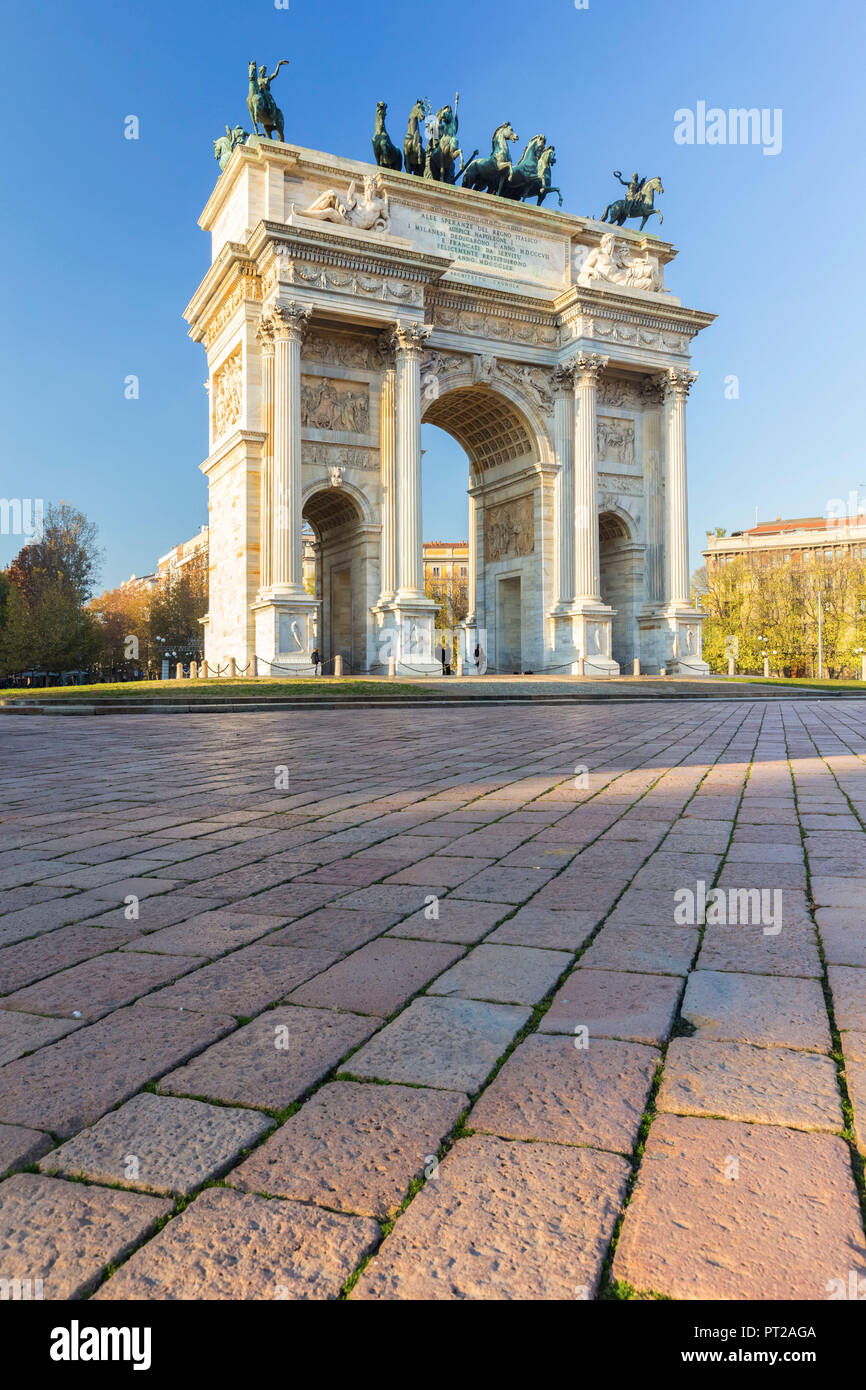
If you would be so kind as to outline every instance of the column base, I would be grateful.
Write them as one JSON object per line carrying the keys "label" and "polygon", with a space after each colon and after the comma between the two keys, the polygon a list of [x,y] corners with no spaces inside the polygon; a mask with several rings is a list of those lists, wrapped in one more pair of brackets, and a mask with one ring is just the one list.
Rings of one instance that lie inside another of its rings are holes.
{"label": "column base", "polygon": [[648,606],[638,617],[638,625],[641,636],[641,665],[646,674],[656,674],[663,667],[670,674],[701,677],[710,676],[710,668],[702,657],[702,627],[707,615],[686,603],[673,603]]}
{"label": "column base", "polygon": [[390,660],[394,658],[396,674],[423,676],[442,675],[442,665],[435,652],[435,624],[437,605],[430,599],[403,600],[398,595],[393,601],[378,603],[372,611],[376,624],[376,655],[369,668],[373,674],[387,674]]}
{"label": "column base", "polygon": [[255,651],[260,674],[282,677],[306,677],[314,675],[311,656],[316,645],[320,602],[306,595],[281,596],[276,594],[262,594],[252,606],[255,629]]}

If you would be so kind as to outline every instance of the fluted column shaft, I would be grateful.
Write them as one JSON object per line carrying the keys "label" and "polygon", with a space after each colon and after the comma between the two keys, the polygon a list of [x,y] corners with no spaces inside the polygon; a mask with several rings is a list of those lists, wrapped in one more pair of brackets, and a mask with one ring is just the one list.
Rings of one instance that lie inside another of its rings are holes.
{"label": "fluted column shaft", "polygon": [[[476,620],[477,596],[476,592],[477,582],[477,503],[475,497],[470,494],[468,496],[468,568],[467,599],[467,615],[465,622],[467,626],[475,626]],[[469,481],[471,487],[472,483],[471,477]]]}
{"label": "fluted column shaft", "polygon": [[428,326],[413,323],[397,325],[392,340],[396,358],[396,443],[398,498],[398,596],[403,600],[423,598],[421,434],[420,360],[425,343],[432,329]]}
{"label": "fluted column shaft", "polygon": [[573,364],[564,364],[554,371],[554,448],[559,467],[554,486],[555,576],[554,587],[555,603],[564,608],[573,602],[575,589],[575,491],[574,468],[575,422],[574,369]]}
{"label": "fluted column shaft", "polygon": [[382,379],[380,399],[380,452],[383,498],[381,544],[381,601],[388,601],[394,598],[397,586],[397,469],[395,427],[396,372],[394,366],[388,366]]}
{"label": "fluted column shaft", "polygon": [[575,360],[575,425],[574,468],[575,492],[575,596],[578,601],[601,603],[600,583],[596,463],[596,409],[598,376],[610,359],[604,355],[579,353]]}
{"label": "fluted column shaft", "polygon": [[273,311],[275,348],[274,357],[274,430],[272,512],[273,519],[272,588],[280,595],[302,595],[303,588],[300,352],[311,310],[292,301],[289,305],[276,305]]}
{"label": "fluted column shaft", "polygon": [[269,316],[263,319],[257,334],[261,355],[262,379],[262,405],[261,428],[265,435],[260,486],[259,544],[260,548],[260,590],[268,589],[273,581],[272,550],[273,445],[274,417],[274,344],[272,321]]}
{"label": "fluted column shaft", "polygon": [[688,533],[686,432],[686,403],[691,387],[698,375],[687,369],[672,369],[667,373],[666,468],[666,601],[670,604],[689,604],[690,596]]}
{"label": "fluted column shaft", "polygon": [[655,378],[647,378],[643,384],[642,395],[644,408],[642,421],[644,469],[646,487],[647,527],[646,531],[647,543],[645,563],[645,589],[647,602],[655,605],[664,601],[665,591],[664,541],[665,523],[665,508],[662,463],[662,408],[665,392],[665,381]]}

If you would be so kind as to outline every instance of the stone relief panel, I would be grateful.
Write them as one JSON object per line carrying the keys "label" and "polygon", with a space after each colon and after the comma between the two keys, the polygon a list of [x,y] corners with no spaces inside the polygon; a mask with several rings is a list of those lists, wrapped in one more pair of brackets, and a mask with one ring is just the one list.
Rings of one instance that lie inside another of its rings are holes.
{"label": "stone relief panel", "polygon": [[302,445],[302,465],[323,468],[329,473],[335,469],[342,471],[347,469],[368,472],[379,472],[379,459],[377,450],[304,441]]}
{"label": "stone relief panel", "polygon": [[641,403],[639,383],[621,378],[605,376],[598,382],[597,401],[598,405],[613,408],[638,408]]}
{"label": "stone relief panel", "polygon": [[239,346],[228,358],[215,375],[213,381],[213,440],[219,439],[238,423],[241,417],[243,401],[242,358],[242,351]]}
{"label": "stone relief panel", "polygon": [[439,304],[433,307],[433,318],[435,326],[466,333],[470,335],[538,345],[553,346],[557,341],[557,329],[551,325],[479,312],[471,309]]}
{"label": "stone relief panel", "polygon": [[597,455],[599,462],[610,462],[630,467],[635,465],[635,425],[632,419],[603,416],[599,416],[597,422]]}
{"label": "stone relief panel", "polygon": [[622,495],[640,497],[644,494],[644,483],[642,478],[631,475],[622,475],[606,472],[598,472],[598,492],[604,496],[604,501],[606,506],[615,504],[617,497]]}
{"label": "stone relief panel", "polygon": [[534,499],[531,494],[514,500],[486,506],[484,510],[484,560],[494,561],[531,554],[535,547]]}
{"label": "stone relief panel", "polygon": [[554,401],[551,385],[551,373],[543,368],[500,361],[498,365],[499,374],[526,393],[545,414],[553,409]]}
{"label": "stone relief panel", "polygon": [[301,421],[303,427],[360,434],[369,434],[369,390],[364,384],[310,376],[301,376]]}
{"label": "stone relief panel", "polygon": [[354,337],[346,335],[324,333],[313,330],[308,333],[302,348],[302,360],[324,364],[373,370],[379,366],[381,354],[377,340]]}
{"label": "stone relief panel", "polygon": [[583,259],[578,272],[578,285],[587,286],[598,280],[635,289],[656,293],[663,289],[663,276],[656,260],[650,257],[648,251],[632,253],[630,242],[609,233],[602,236],[600,244]]}

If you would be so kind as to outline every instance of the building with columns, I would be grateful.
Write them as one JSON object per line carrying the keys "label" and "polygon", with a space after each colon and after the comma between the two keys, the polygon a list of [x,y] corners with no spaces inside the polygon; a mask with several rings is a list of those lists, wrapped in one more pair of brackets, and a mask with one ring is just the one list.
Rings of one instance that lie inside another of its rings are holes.
{"label": "building with columns", "polygon": [[[208,455],[210,608],[205,624],[205,659],[280,674],[308,674],[315,644],[327,661],[339,652],[349,672],[435,673],[434,603],[424,596],[420,425],[431,422],[449,432],[466,452],[469,613],[464,623],[467,670],[479,642],[493,671],[541,671],[593,675],[660,669],[702,674],[701,613],[690,604],[686,460],[686,403],[697,374],[690,369],[691,341],[714,316],[685,308],[664,284],[675,248],[654,237],[305,149],[262,140],[236,148],[199,221],[212,238],[211,266],[186,311],[191,337],[207,349],[211,432]],[[304,587],[304,549],[310,529],[315,537],[315,593]]]}

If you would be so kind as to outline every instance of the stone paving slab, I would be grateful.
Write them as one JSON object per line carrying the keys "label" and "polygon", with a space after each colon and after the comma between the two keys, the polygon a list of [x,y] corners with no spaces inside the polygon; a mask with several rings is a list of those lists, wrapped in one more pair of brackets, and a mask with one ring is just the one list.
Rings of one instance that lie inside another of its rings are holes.
{"label": "stone paving slab", "polygon": [[355,911],[332,908],[322,908],[296,921],[266,937],[266,944],[273,946],[292,946],[328,950],[341,954],[350,952],[383,934],[389,926],[400,920],[402,914]]}
{"label": "stone paving slab", "polygon": [[277,950],[257,942],[208,965],[201,966],[186,979],[150,995],[142,1002],[149,1007],[175,1010],[182,1009],[203,1012],[230,1013],[241,1019],[251,1017],[289,994],[298,984],[324,970],[337,958],[335,952],[287,947]]}
{"label": "stone paving slab", "polygon": [[287,920],[283,917],[239,912],[229,906],[200,913],[182,922],[150,933],[145,940],[138,940],[125,949],[132,950],[190,956],[216,957],[250,943],[283,926]]}
{"label": "stone paving slab", "polygon": [[682,1299],[826,1300],[828,1280],[847,1277],[850,1269],[866,1271],[866,1249],[848,1148],[842,1139],[826,1134],[809,1134],[779,1127],[662,1115],[652,1124],[636,1188],[627,1210],[613,1264],[613,1276],[636,1288]]}
{"label": "stone paving slab", "polygon": [[351,1299],[569,1300],[589,1298],[597,1289],[601,1269],[630,1168],[621,1156],[546,1144],[507,1143],[484,1135],[460,1140],[439,1167],[437,1179],[428,1181],[360,1277]]}
{"label": "stone paving slab", "polygon": [[51,1138],[46,1134],[21,1126],[0,1124],[0,1177],[4,1177],[12,1170],[25,1167],[35,1162],[52,1147]]}
{"label": "stone paving slab", "polygon": [[699,931],[690,927],[629,925],[610,921],[603,927],[581,958],[582,968],[593,969],[633,971],[639,973],[684,976],[688,973],[699,944]]}
{"label": "stone paving slab", "polygon": [[659,1045],[667,1038],[673,1022],[683,982],[676,977],[579,968],[571,974],[556,993],[539,1026],[541,1033],[574,1033],[579,1028],[586,1028],[589,1038],[608,1037]]}
{"label": "stone paving slab", "polygon": [[92,1122],[141,1087],[204,1048],[235,1026],[235,1019],[220,1016],[152,1010],[136,1004],[77,1031],[31,1055],[10,1062],[0,1070],[0,1122],[18,1124],[68,1137]]}
{"label": "stone paving slab", "polygon": [[837,1026],[841,1032],[855,1030],[861,1032],[866,1031],[866,970],[843,965],[829,965],[827,974],[832,994]]}
{"label": "stone paving slab", "polygon": [[575,953],[582,947],[600,921],[600,917],[591,912],[576,912],[528,907],[523,907],[487,937],[487,945],[506,944],[566,951]]}
{"label": "stone paving slab", "polygon": [[707,925],[696,965],[696,969],[821,978],[822,969],[815,932],[811,927],[783,926],[777,935],[766,934],[761,926],[733,926]]}
{"label": "stone paving slab", "polygon": [[534,1034],[515,1051],[474,1106],[466,1122],[471,1129],[492,1133],[504,1138],[583,1145],[630,1154],[634,1146],[660,1054],[653,1048],[640,1044],[600,1039],[591,1040],[587,1047],[576,1047],[574,1038]]}
{"label": "stone paving slab", "polygon": [[384,1220],[396,1213],[412,1181],[435,1167],[437,1150],[468,1104],[467,1097],[457,1092],[394,1085],[382,1086],[336,1081],[323,1087],[261,1147],[228,1175],[230,1185],[244,1190],[296,1199]]}
{"label": "stone paving slab", "polygon": [[337,1298],[347,1278],[380,1238],[379,1226],[374,1221],[360,1217],[339,1215],[295,1202],[243,1194],[227,1188],[209,1188],[116,1272],[95,1296],[102,1300],[317,1300]]}
{"label": "stone paving slab", "polygon": [[532,1014],[528,1008],[458,999],[426,996],[416,1000],[352,1057],[345,1068],[352,1076],[393,1081],[472,1093],[483,1084],[496,1062]]}
{"label": "stone paving slab", "polygon": [[830,963],[862,967],[866,967],[866,913],[848,909],[819,909],[815,915],[826,960]]}
{"label": "stone paving slab", "polygon": [[682,1006],[682,1017],[693,1026],[701,1037],[830,1052],[831,1040],[820,982],[806,979],[762,976],[698,970],[689,977]]}
{"label": "stone paving slab", "polygon": [[344,1055],[367,1040],[380,1024],[378,1019],[309,1008],[286,1007],[269,1010],[160,1080],[160,1090],[178,1095],[199,1096],[222,1102],[278,1110],[284,1109],[332,1070]]}
{"label": "stone paving slab", "polygon": [[83,1177],[91,1181],[146,1191],[158,1195],[187,1195],[207,1181],[217,1177],[239,1158],[241,1151],[263,1137],[272,1126],[273,1121],[250,1110],[211,1105],[194,1100],[146,1093],[136,1096],[52,1152],[39,1165],[43,1173]]}
{"label": "stone paving slab", "polygon": [[109,951],[116,950],[138,934],[135,929],[126,931],[119,928],[100,928],[75,924],[59,928],[43,935],[0,949],[0,994],[9,994],[49,975]]}
{"label": "stone paving slab", "polygon": [[115,952],[93,958],[0,999],[1,1010],[18,1010],[93,1021],[139,998],[200,965],[201,961],[195,957],[150,955]]}
{"label": "stone paving slab", "polygon": [[844,1127],[834,1061],[820,1054],[779,1048],[769,1049],[746,1044],[678,1037],[670,1043],[657,1103],[658,1111],[838,1132]]}
{"label": "stone paving slab", "polygon": [[33,1053],[80,1027],[81,1023],[19,1012],[0,1010],[0,1067],[28,1053]]}
{"label": "stone paving slab", "polygon": [[96,1286],[107,1264],[120,1260],[154,1229],[157,1221],[171,1210],[171,1203],[148,1196],[71,1183],[35,1174],[19,1173],[3,1182],[0,1209],[0,1269],[5,1277],[42,1279],[42,1297],[47,1300],[80,1299]]}
{"label": "stone paving slab", "polygon": [[[422,940],[447,941],[462,944],[473,944],[486,936],[511,908],[506,904],[496,904],[467,901],[448,896],[404,918],[388,932],[388,936],[413,938]],[[429,912],[437,914],[428,917]]]}
{"label": "stone paving slab", "polygon": [[366,945],[292,993],[291,1002],[309,1006],[330,1008],[387,1018],[409,998],[461,956],[462,948],[452,944],[381,938]]}
{"label": "stone paving slab", "polygon": [[[140,899],[135,909],[138,915],[131,920],[127,915],[130,909],[128,905],[116,906],[105,911],[105,901],[99,901],[97,912],[83,918],[86,925],[104,927],[115,927],[121,930],[134,929],[139,934],[147,934],[193,917],[202,911],[201,899],[180,891]],[[227,900],[209,899],[208,907],[217,907]]]}
{"label": "stone paving slab", "polygon": [[428,990],[430,994],[516,1004],[536,1004],[551,990],[571,961],[570,953],[526,947],[481,944],[434,981]]}

